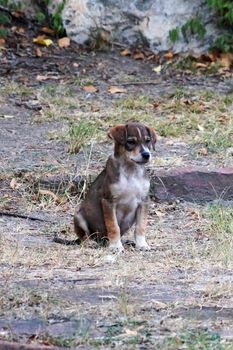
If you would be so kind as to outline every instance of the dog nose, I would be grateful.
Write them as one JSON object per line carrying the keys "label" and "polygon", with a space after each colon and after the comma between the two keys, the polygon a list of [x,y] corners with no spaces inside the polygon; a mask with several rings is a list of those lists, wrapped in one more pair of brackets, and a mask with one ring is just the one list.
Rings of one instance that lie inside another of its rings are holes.
{"label": "dog nose", "polygon": [[143,151],[141,154],[144,159],[147,160],[150,158],[150,153],[147,151]]}

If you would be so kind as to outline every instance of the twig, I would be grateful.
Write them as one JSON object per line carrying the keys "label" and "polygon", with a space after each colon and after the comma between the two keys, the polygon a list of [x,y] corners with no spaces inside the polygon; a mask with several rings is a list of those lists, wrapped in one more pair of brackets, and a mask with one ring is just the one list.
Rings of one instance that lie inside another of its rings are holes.
{"label": "twig", "polygon": [[81,244],[81,240],[79,238],[72,240],[64,239],[57,236],[59,235],[55,234],[54,233],[53,242],[66,245],[68,246],[79,245]]}
{"label": "twig", "polygon": [[114,84],[117,85],[125,86],[130,85],[156,85],[161,83],[157,81],[137,81],[135,82],[127,82]]}
{"label": "twig", "polygon": [[44,222],[55,223],[55,222],[48,220],[44,219],[29,215],[17,213],[10,212],[4,211],[0,211],[0,216],[7,216],[25,219],[28,219],[34,221],[39,221]]}

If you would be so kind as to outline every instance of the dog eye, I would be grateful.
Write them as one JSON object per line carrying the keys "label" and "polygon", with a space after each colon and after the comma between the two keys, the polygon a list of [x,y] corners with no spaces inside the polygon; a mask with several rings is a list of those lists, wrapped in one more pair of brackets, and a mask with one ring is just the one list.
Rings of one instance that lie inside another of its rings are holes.
{"label": "dog eye", "polygon": [[136,143],[136,140],[132,139],[128,139],[127,142],[128,144],[133,145]]}
{"label": "dog eye", "polygon": [[148,143],[152,140],[149,138],[150,137],[146,138],[145,142],[146,140],[146,143]]}

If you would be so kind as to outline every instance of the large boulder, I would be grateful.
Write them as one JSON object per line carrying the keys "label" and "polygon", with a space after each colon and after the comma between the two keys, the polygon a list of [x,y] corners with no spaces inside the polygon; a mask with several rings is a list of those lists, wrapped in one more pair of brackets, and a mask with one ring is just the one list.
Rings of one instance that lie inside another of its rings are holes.
{"label": "large boulder", "polygon": [[[133,0],[129,1],[115,0],[67,0],[62,14],[64,25],[69,36],[75,41],[80,44],[94,42],[100,38],[101,39],[112,42],[125,43],[128,45],[147,44],[152,51],[157,52],[172,50],[178,52],[204,52],[213,42],[217,33],[217,29],[214,23],[214,16],[207,4],[207,0]],[[169,31],[182,26],[188,21],[193,18],[201,20],[206,30],[206,34],[203,40],[198,39],[197,36],[188,35],[188,41],[181,36],[182,39],[173,44],[169,38]],[[57,4],[60,0],[53,0]]]}

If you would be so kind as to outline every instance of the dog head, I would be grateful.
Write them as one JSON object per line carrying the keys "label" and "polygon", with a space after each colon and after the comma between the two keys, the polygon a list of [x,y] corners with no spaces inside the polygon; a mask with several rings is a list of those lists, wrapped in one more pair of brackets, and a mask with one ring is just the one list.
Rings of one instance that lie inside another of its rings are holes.
{"label": "dog head", "polygon": [[135,122],[131,122],[127,124],[120,124],[113,127],[108,131],[108,136],[115,141],[115,155],[121,155],[123,154],[132,161],[139,163],[148,163],[151,159],[151,154],[150,150],[151,148],[155,149],[156,137],[155,131],[141,123]]}

